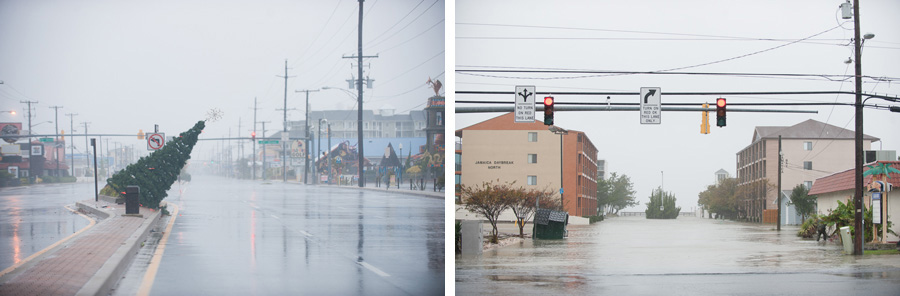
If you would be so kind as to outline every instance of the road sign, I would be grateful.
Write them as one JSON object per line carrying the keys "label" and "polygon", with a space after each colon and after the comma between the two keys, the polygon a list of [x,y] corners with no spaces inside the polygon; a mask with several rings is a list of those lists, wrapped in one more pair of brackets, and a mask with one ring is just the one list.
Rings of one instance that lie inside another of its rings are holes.
{"label": "road sign", "polygon": [[165,139],[165,134],[163,133],[152,133],[147,136],[147,144],[148,150],[158,150],[164,146],[166,140]]}
{"label": "road sign", "polygon": [[279,141],[277,140],[261,140],[257,142],[260,144],[279,144]]}
{"label": "road sign", "polygon": [[42,142],[53,142],[53,138],[39,138],[39,141]]}
{"label": "road sign", "polygon": [[642,87],[640,90],[640,120],[641,124],[661,124],[661,87]]}
{"label": "road sign", "polygon": [[515,86],[515,122],[529,122],[533,123],[535,119],[535,96],[536,98],[535,90],[535,86]]}

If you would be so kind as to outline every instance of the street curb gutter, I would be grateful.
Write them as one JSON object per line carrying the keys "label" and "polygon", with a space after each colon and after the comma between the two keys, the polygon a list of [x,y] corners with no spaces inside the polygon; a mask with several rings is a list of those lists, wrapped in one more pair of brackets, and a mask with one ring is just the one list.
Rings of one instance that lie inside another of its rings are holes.
{"label": "street curb gutter", "polygon": [[[138,252],[140,245],[148,236],[153,225],[156,225],[160,218],[160,211],[155,211],[149,215],[139,227],[135,233],[131,235],[105,263],[101,267],[93,277],[80,289],[76,295],[109,295],[111,290],[124,273],[130,263]],[[95,211],[103,211],[84,204],[78,203],[79,207],[92,209]],[[123,219],[137,219],[132,217],[120,217]]]}

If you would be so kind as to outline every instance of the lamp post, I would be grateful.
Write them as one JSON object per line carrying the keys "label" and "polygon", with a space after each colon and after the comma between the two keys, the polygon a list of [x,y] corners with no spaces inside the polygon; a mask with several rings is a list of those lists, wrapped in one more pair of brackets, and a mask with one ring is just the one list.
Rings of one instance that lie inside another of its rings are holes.
{"label": "lamp post", "polygon": [[403,147],[402,143],[399,143],[400,157],[399,156],[400,168],[398,174],[398,189],[401,184],[402,186],[402,172],[404,168],[404,164],[402,160],[402,153]]}
{"label": "lamp post", "polygon": [[[295,90],[295,92],[305,92],[306,94],[305,117],[304,121],[305,125],[305,148],[309,149],[308,145],[310,141],[309,132],[309,92],[317,92],[320,90],[316,89],[317,90]],[[304,167],[304,184],[310,184],[307,180],[308,177],[309,157],[306,157],[306,161]]]}
{"label": "lamp post", "polygon": [[563,211],[565,211],[564,205],[564,201],[563,196],[564,190],[563,181],[564,183],[563,174],[563,136],[568,134],[568,130],[555,126],[550,126],[549,130],[553,133],[560,135],[560,194],[560,206]]}

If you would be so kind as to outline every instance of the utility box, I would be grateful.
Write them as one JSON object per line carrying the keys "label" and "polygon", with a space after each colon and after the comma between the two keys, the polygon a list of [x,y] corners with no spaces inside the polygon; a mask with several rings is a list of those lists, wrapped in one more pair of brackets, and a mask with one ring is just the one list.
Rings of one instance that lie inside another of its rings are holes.
{"label": "utility box", "polygon": [[548,209],[538,209],[535,214],[534,221],[533,239],[564,239],[567,235],[568,213],[563,211],[555,211]]}
{"label": "utility box", "polygon": [[482,221],[472,220],[465,220],[461,222],[461,255],[471,255],[480,256],[483,252],[483,244]]}
{"label": "utility box", "polygon": [[849,226],[845,226],[840,228],[839,231],[843,247],[843,250],[845,254],[852,254],[853,252],[853,244],[852,239],[850,233]]}
{"label": "utility box", "polygon": [[140,203],[139,205],[140,190],[139,186],[127,186],[126,189],[125,199],[126,211],[126,215],[133,214],[139,214],[139,209]]}

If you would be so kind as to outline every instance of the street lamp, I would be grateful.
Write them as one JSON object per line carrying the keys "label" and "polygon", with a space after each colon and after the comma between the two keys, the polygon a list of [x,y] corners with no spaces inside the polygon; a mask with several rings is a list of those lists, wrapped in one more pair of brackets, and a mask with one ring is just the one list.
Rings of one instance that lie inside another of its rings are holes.
{"label": "street lamp", "polygon": [[[306,94],[305,117],[304,121],[305,125],[305,142],[304,146],[306,149],[308,155],[310,138],[309,135],[309,92],[317,92],[320,90],[316,89],[317,90],[295,90],[295,92],[305,92]],[[306,160],[304,167],[304,184],[309,184],[308,180],[309,162],[309,158],[307,155]]]}
{"label": "street lamp", "polygon": [[552,133],[560,135],[560,194],[560,206],[563,211],[565,210],[564,207],[563,192],[564,194],[563,177],[563,136],[568,134],[568,130],[552,125],[548,128]]}

